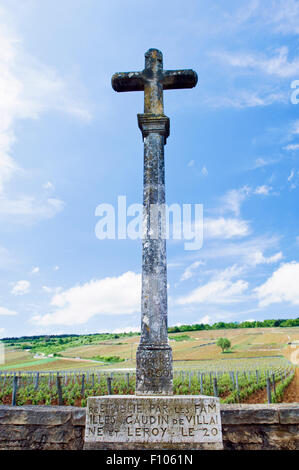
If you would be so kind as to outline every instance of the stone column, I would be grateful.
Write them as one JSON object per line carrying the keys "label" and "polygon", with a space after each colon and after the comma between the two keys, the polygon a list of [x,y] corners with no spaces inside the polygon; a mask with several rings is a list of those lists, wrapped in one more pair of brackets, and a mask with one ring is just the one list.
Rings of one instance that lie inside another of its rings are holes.
{"label": "stone column", "polygon": [[141,337],[136,357],[136,395],[172,395],[172,350],[168,343],[167,324],[167,274],[165,228],[165,187],[164,145],[169,134],[169,118],[164,115],[138,114],[138,123],[141,130],[144,142],[144,183],[143,204],[144,208],[143,221],[142,287],[141,316]]}

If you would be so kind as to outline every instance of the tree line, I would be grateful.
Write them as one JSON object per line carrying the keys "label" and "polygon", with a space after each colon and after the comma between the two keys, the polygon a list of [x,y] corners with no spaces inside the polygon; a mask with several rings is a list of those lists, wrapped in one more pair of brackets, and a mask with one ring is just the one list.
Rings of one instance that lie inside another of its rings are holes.
{"label": "tree line", "polygon": [[233,322],[217,322],[212,325],[208,324],[200,324],[173,326],[168,328],[168,333],[173,333],[190,331],[207,330],[232,329],[245,328],[252,328],[285,327],[294,327],[299,326],[299,317],[295,319],[269,319],[261,321],[255,321]]}

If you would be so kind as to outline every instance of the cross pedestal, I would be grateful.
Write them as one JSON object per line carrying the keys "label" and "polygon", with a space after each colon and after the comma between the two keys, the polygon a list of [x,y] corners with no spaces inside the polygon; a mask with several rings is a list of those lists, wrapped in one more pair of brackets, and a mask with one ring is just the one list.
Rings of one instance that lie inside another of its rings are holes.
{"label": "cross pedestal", "polygon": [[136,396],[89,397],[88,401],[85,438],[85,449],[222,449],[222,440],[219,398],[203,396],[173,396],[172,351],[168,341],[167,322],[167,278],[165,226],[165,180],[164,149],[169,133],[169,118],[164,115],[163,100],[163,90],[194,87],[197,82],[197,74],[192,70],[163,70],[162,53],[156,49],[151,49],[145,53],[145,69],[141,72],[115,73],[112,78],[112,85],[115,91],[121,92],[132,91],[144,91],[144,114],[138,114],[138,124],[141,131],[144,145],[143,225],[142,258],[141,338],[136,357]]}

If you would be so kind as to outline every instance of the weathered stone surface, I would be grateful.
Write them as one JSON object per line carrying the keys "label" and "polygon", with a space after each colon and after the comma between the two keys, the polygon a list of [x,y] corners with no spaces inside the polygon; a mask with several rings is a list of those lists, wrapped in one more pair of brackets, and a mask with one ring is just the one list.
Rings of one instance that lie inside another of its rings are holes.
{"label": "weathered stone surface", "polygon": [[149,49],[145,54],[145,69],[141,72],[123,72],[114,74],[111,81],[113,89],[118,92],[139,91],[144,91],[144,113],[158,115],[163,114],[163,90],[172,89],[192,88],[197,85],[198,78],[196,72],[190,69],[180,70],[163,70],[163,56],[160,50],[154,49]]}
{"label": "weathered stone surface", "polygon": [[163,348],[163,346],[144,345],[141,343],[138,348],[136,356],[136,395],[165,395],[169,396],[173,393],[172,384],[173,386],[172,363],[172,349],[166,344]]}
{"label": "weathered stone surface", "polygon": [[166,447],[178,444],[200,444],[217,443],[222,444],[222,435],[220,417],[220,407],[218,398],[202,396],[177,396],[159,397],[153,396],[149,397],[141,396],[104,396],[88,398],[86,417],[85,443],[98,442],[102,445],[106,443],[129,443],[134,444],[138,443],[147,445],[151,448],[157,448],[163,443]]}
{"label": "weathered stone surface", "polygon": [[234,405],[221,405],[221,414],[222,424],[245,424],[266,423],[270,424],[279,422],[279,416],[277,407],[273,404],[274,405],[254,404],[242,404],[238,405],[232,404]]}
{"label": "weathered stone surface", "polygon": [[295,424],[299,422],[299,404],[295,405],[289,404],[289,405],[285,407],[281,407],[279,411],[279,419],[280,423],[285,424]]}
{"label": "weathered stone surface", "polygon": [[[52,406],[40,406],[37,414],[36,409],[36,405],[26,406],[26,411],[20,407],[14,407],[2,405],[0,407],[0,420],[1,424],[14,424],[19,425],[23,424],[42,425],[61,425],[67,422],[72,419],[72,407],[62,406],[58,407]],[[13,413],[11,412],[13,409]]]}
{"label": "weathered stone surface", "polygon": [[85,408],[79,408],[73,407],[72,410],[72,423],[76,426],[80,426],[84,425],[85,426],[86,415],[86,411]]}
{"label": "weathered stone surface", "polygon": [[[71,412],[72,418],[65,422],[65,407],[27,406],[17,407],[1,406],[0,421],[0,449],[23,450],[65,450],[83,449],[86,411],[84,408],[66,407]],[[268,405],[242,405],[242,413],[240,413],[240,405],[221,405],[221,410],[223,445],[225,450],[299,450],[299,420],[297,412],[299,404],[272,404],[269,409],[274,412],[271,416],[261,417],[261,409],[268,408]],[[114,450],[134,450],[146,448],[143,443],[104,443],[102,448]],[[186,443],[173,443],[170,449],[184,449],[188,450],[197,449],[197,445]],[[153,449],[169,449],[169,444],[156,442]],[[26,415],[31,415],[31,420],[39,424],[29,424]],[[48,417],[48,424],[44,423],[45,409]],[[292,420],[293,422],[288,424],[283,421]],[[61,412],[63,419],[58,418]],[[270,419],[272,422],[262,422]],[[244,414],[247,418],[244,423]],[[63,432],[58,432],[61,427]]]}
{"label": "weathered stone surface", "polygon": [[[169,135],[169,118],[164,115],[163,94],[163,89],[192,88],[197,84],[197,74],[191,70],[163,71],[163,54],[158,49],[149,49],[145,54],[145,69],[141,72],[115,73],[112,78],[112,86],[114,90],[119,92],[136,91],[144,91],[144,114],[138,114],[138,125],[141,130],[144,143],[144,186],[143,199],[144,215],[143,219],[142,274],[141,329],[140,343],[136,357],[136,395],[172,395],[172,353],[168,342],[167,329],[167,279],[166,256],[166,221],[162,211],[165,210],[165,183],[164,146]],[[158,216],[153,218],[153,207]]]}
{"label": "weathered stone surface", "polygon": [[299,450],[299,445],[298,426],[292,426],[288,425],[282,426],[269,424],[249,425],[239,425],[223,426],[223,439],[224,449],[231,450]]}

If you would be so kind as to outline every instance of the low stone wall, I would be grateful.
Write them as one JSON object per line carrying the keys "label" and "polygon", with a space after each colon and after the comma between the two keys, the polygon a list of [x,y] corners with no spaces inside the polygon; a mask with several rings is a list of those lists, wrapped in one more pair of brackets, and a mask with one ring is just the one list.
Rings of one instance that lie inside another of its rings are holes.
{"label": "low stone wall", "polygon": [[[20,407],[0,406],[0,450],[7,450],[58,450],[82,450],[84,442],[85,416],[86,412],[84,408],[57,406],[24,406]],[[224,450],[274,450],[281,449],[294,450],[299,449],[299,403],[292,404],[250,405],[221,405],[221,414]]]}

